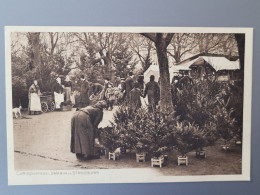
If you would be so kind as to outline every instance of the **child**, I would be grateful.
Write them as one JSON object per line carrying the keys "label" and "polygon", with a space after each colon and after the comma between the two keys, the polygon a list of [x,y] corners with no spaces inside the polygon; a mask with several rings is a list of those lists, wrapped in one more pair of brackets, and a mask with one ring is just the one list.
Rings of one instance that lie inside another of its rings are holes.
{"label": "child", "polygon": [[107,108],[108,110],[112,110],[113,109],[113,105],[116,99],[115,92],[115,91],[111,84],[108,84],[108,87],[106,91],[105,95],[107,102]]}

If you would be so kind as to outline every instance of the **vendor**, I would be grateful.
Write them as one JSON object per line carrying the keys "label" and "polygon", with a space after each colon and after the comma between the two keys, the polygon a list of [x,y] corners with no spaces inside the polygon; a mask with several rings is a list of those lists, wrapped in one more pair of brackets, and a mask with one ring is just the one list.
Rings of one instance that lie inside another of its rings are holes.
{"label": "vendor", "polygon": [[56,80],[55,85],[54,83],[53,89],[55,104],[56,109],[60,109],[61,108],[60,105],[63,101],[64,103],[64,99],[63,86],[61,84],[61,79],[59,76]]}
{"label": "vendor", "polygon": [[29,101],[28,110],[29,114],[39,114],[43,111],[41,110],[40,95],[40,91],[37,80],[34,80],[33,84],[30,86],[28,95]]}

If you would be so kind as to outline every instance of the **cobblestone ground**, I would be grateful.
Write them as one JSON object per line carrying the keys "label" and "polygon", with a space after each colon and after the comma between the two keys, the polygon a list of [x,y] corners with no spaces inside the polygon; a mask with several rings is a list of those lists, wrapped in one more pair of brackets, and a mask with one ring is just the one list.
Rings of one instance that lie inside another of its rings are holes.
{"label": "cobblestone ground", "polygon": [[[70,119],[75,110],[71,111],[59,112],[58,111],[46,113],[39,115],[24,115],[24,118],[14,119],[14,160],[15,170],[64,170],[87,169],[109,169],[132,168],[138,168],[142,169],[145,168],[147,174],[156,175],[196,175],[219,174],[241,174],[241,147],[234,145],[232,147],[232,152],[221,152],[219,144],[207,148],[207,159],[196,159],[194,152],[188,154],[190,158],[189,166],[177,166],[177,153],[173,152],[169,154],[169,159],[166,165],[162,168],[151,168],[150,161],[142,163],[137,163],[135,160],[135,154],[125,154],[117,161],[110,161],[103,156],[99,159],[84,162],[80,162],[76,159],[74,154],[70,153],[70,138],[71,134],[70,129]],[[100,126],[107,126],[112,119],[114,111],[104,111],[104,116]]]}

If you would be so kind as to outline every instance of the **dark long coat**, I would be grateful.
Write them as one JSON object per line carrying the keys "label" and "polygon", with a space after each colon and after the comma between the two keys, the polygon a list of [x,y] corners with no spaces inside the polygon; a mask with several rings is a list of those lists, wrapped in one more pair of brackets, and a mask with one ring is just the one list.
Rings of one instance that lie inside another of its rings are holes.
{"label": "dark long coat", "polygon": [[57,82],[54,83],[52,88],[53,92],[60,93],[58,94],[63,93],[63,89],[62,85]]}
{"label": "dark long coat", "polygon": [[154,81],[151,81],[147,83],[145,89],[144,94],[144,98],[147,94],[148,96],[148,100],[149,104],[155,106],[153,105],[157,105],[160,99],[160,89],[158,83]]}
{"label": "dark long coat", "polygon": [[129,100],[129,95],[130,91],[134,88],[134,82],[133,78],[129,77],[125,80],[125,87],[127,99]]}
{"label": "dark long coat", "polygon": [[80,109],[80,110],[74,113],[72,118],[71,121],[71,146],[70,148],[72,153],[75,153],[87,155],[94,155],[94,142],[96,135],[97,129],[99,124],[102,120],[103,116],[103,112],[102,108],[93,106],[88,106],[88,107]]}
{"label": "dark long coat", "polygon": [[88,81],[84,80],[85,81],[81,81],[80,84],[80,94],[78,100],[78,107],[82,108],[88,106],[90,104],[89,95],[89,85]]}
{"label": "dark long coat", "polygon": [[135,88],[131,90],[129,96],[129,103],[131,107],[131,108],[136,109],[141,108],[141,106],[142,106],[140,97],[142,96],[141,91],[139,88]]}

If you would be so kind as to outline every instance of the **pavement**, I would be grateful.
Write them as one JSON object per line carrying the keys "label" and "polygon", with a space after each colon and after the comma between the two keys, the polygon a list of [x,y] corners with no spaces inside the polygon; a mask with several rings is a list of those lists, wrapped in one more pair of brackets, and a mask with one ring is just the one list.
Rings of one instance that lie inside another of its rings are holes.
{"label": "pavement", "polygon": [[[149,168],[146,170],[152,174],[158,175],[158,171],[151,168],[150,166],[150,162],[141,163],[137,163],[135,159],[135,155],[133,154],[122,155],[122,159],[115,161],[106,159],[105,156],[101,156],[101,158],[82,162],[77,160],[75,154],[70,152],[70,145],[71,131],[70,126],[71,118],[76,109],[71,110],[73,111],[57,111],[45,113],[38,115],[23,115],[22,118],[14,119],[14,166],[16,171],[48,170],[65,170],[88,169],[110,169],[133,168]],[[104,127],[109,125],[113,118],[113,114],[115,111],[116,107],[111,111],[104,111],[103,119],[99,126],[100,127]]]}

